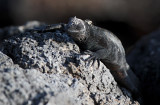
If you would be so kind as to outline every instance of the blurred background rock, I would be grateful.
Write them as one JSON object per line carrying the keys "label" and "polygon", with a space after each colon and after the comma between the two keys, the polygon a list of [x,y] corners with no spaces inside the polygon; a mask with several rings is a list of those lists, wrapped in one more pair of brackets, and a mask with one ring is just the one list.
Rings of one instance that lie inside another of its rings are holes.
{"label": "blurred background rock", "polygon": [[36,20],[48,23],[48,24],[52,24],[61,22],[65,22],[66,23],[68,21],[69,17],[77,16],[79,18],[92,20],[95,25],[103,27],[111,31],[117,35],[122,41],[122,42],[126,49],[142,36],[147,34],[155,30],[159,27],[160,23],[160,0],[105,0],[0,0],[0,28],[12,25],[20,25],[26,23],[27,21]]}

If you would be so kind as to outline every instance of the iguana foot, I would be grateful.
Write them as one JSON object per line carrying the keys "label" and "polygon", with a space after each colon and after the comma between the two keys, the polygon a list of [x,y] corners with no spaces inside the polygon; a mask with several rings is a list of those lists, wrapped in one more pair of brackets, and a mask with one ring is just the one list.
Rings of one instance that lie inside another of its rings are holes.
{"label": "iguana foot", "polygon": [[90,55],[90,57],[89,57],[84,61],[88,61],[88,66],[90,64],[93,59],[92,65],[92,67],[96,60],[97,60],[98,65],[98,69],[100,65],[100,59],[95,55],[97,54],[89,50],[87,50],[83,52],[85,53],[83,54]]}

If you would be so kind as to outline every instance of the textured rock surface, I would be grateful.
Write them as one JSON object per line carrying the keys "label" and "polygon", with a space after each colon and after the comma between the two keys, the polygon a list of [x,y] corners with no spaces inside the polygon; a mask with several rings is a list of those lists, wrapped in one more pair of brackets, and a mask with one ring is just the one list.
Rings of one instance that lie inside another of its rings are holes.
{"label": "textured rock surface", "polygon": [[[13,33],[12,35],[9,34],[3,42],[0,42],[0,79],[1,83],[0,90],[1,97],[0,98],[0,104],[11,104],[16,105],[20,104],[39,105],[43,104],[54,105],[97,105],[101,105],[105,104],[110,105],[116,105],[118,104],[123,105],[134,104],[138,104],[138,102],[132,100],[131,95],[126,89],[122,88],[120,89],[113,77],[110,73],[108,69],[101,63],[99,69],[97,66],[97,62],[94,63],[94,65],[90,65],[84,60],[90,55],[82,55],[79,48],[66,33],[60,31],[40,33],[32,32],[25,32],[26,26],[21,26],[23,31]],[[19,27],[15,27],[16,30],[20,30]],[[1,36],[5,35],[2,30]]]}
{"label": "textured rock surface", "polygon": [[132,51],[128,56],[128,61],[131,66],[141,81],[142,87],[143,96],[145,101],[145,104],[148,105],[159,105],[160,89],[160,53],[160,30],[157,31],[141,39],[135,46],[135,47]]}
{"label": "textured rock surface", "polygon": [[[90,93],[86,90],[89,90],[81,83],[76,79],[68,75],[58,74],[50,74],[52,75],[44,74],[42,73],[37,70],[33,69],[23,69],[13,64],[12,60],[5,55],[0,52],[0,58],[1,56],[0,63],[0,78],[1,82],[0,87],[0,93],[1,95],[0,100],[0,104],[3,105],[23,105],[21,104],[28,105],[41,105],[45,104],[52,105],[64,105],[64,103],[70,105],[74,105],[75,103],[82,104],[94,104],[88,95]],[[81,94],[81,96],[78,95]],[[63,101],[60,100],[64,99],[63,100]],[[73,94],[76,93],[78,94]],[[82,101],[77,101],[80,100]]]}

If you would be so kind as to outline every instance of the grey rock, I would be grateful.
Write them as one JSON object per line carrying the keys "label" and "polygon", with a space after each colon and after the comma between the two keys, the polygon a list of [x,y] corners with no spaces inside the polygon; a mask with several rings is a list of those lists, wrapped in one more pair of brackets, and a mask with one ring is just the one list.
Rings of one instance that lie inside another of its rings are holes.
{"label": "grey rock", "polygon": [[151,33],[151,34],[144,37],[139,41],[136,44],[132,50],[127,57],[129,63],[139,78],[141,82],[142,87],[142,91],[145,102],[146,105],[151,105],[151,104],[155,105],[159,105],[160,89],[160,83],[159,85],[160,79],[160,63],[159,65],[160,59],[160,30],[156,30],[158,31]]}
{"label": "grey rock", "polygon": [[[48,74],[42,73],[39,71],[35,69],[23,69],[19,67],[17,66],[19,65],[14,65],[11,59],[2,53],[0,51],[0,57],[4,57],[0,59],[0,78],[1,82],[0,87],[0,96],[1,94],[0,101],[0,105],[23,105],[21,104],[30,105],[42,105],[46,104],[51,105],[75,105],[76,102],[78,105],[83,104],[93,105],[93,102],[88,95],[89,93],[88,89],[81,83],[76,79],[69,75],[59,74]],[[81,96],[78,95],[82,94],[81,95]]]}
{"label": "grey rock", "polygon": [[24,104],[29,105],[42,105],[46,104],[51,105],[94,105],[98,104],[101,105],[106,104],[115,105],[119,104],[121,105],[138,104],[138,102],[133,100],[131,96],[130,92],[125,89],[118,86],[110,72],[100,61],[100,68],[95,61],[94,65],[90,65],[84,60],[90,55],[84,55],[80,53],[80,49],[70,37],[66,33],[59,30],[54,31],[56,32],[42,32],[42,33],[27,31],[17,34],[17,33],[12,35],[1,42],[0,47],[0,78],[1,82],[0,91],[0,104],[5,105],[20,105]]}
{"label": "grey rock", "polygon": [[74,44],[70,44],[73,43],[66,34],[58,32],[50,33],[52,32],[42,33],[33,33],[27,32],[23,34],[19,34],[18,36],[14,37],[14,36],[3,42],[1,46],[2,46],[1,49],[2,49],[4,53],[11,56],[15,63],[19,64],[21,67],[26,68],[34,68],[39,70],[42,72],[46,72],[50,73],[55,72],[64,72],[62,68],[64,68],[66,67],[62,65],[65,64],[66,59],[71,55],[75,55],[74,53],[79,50],[78,46]]}
{"label": "grey rock", "polygon": [[126,104],[124,105],[135,104],[131,102],[133,100],[128,97],[129,95],[131,98],[131,94],[125,89],[123,90],[126,91],[128,95],[129,94],[128,96],[124,96],[123,93],[117,85],[117,83],[114,79],[109,70],[109,69],[106,68],[104,64],[100,62],[100,67],[98,67],[98,63],[96,61],[93,66],[88,66],[88,62],[85,61],[85,60],[88,55],[81,55],[76,58],[77,64],[75,65],[79,65],[77,67],[72,63],[69,64],[71,71],[76,77],[79,76],[80,76],[82,83],[86,84],[90,93],[90,97],[93,98],[95,104],[102,105],[118,105],[118,104],[122,105]]}

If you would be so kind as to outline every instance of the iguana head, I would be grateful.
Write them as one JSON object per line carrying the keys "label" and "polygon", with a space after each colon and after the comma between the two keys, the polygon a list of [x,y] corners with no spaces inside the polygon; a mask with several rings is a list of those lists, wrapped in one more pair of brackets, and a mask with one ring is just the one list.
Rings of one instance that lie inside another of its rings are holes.
{"label": "iguana head", "polygon": [[66,30],[67,28],[67,33],[76,41],[81,42],[85,41],[89,36],[88,30],[89,32],[87,24],[89,24],[89,21],[84,21],[75,17],[74,17],[70,19],[67,25]]}

